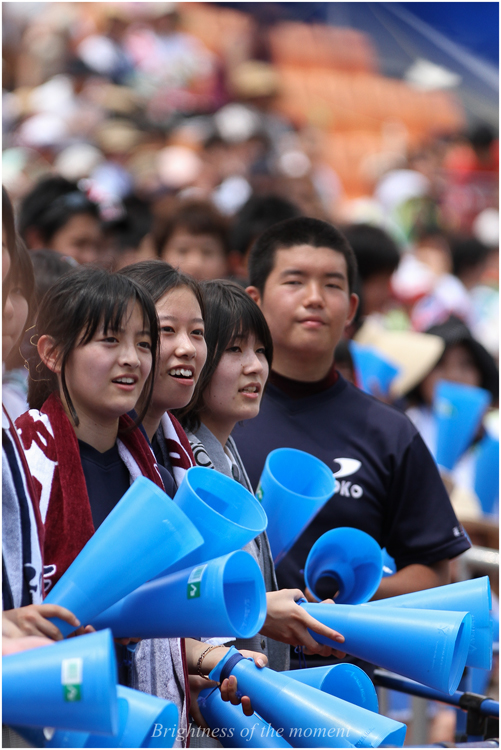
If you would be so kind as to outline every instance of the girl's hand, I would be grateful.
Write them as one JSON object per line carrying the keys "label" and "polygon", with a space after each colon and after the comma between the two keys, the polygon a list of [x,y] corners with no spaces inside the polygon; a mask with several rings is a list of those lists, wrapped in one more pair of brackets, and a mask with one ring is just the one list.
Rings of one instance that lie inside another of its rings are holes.
{"label": "girl's hand", "polygon": [[[319,643],[309,634],[308,629],[339,643],[344,643],[344,636],[315,619],[297,604],[297,600],[303,597],[303,593],[298,589],[283,589],[278,592],[267,592],[267,617],[261,633],[276,640],[295,646],[304,646],[306,654],[317,654],[323,656],[334,656],[340,658],[345,656],[344,652],[335,649],[328,645]],[[333,600],[325,600],[325,603],[334,603]]]}
{"label": "girl's hand", "polygon": [[[191,695],[191,705],[190,712],[194,720],[200,727],[209,729],[201,714],[198,704],[198,698],[200,691],[206,688],[213,688],[217,687],[217,683],[211,680],[208,680],[196,675],[189,675],[189,683]],[[254,713],[251,703],[251,699],[247,696],[239,697],[237,694],[237,680],[235,676],[231,674],[230,678],[225,679],[220,686],[221,697],[224,701],[228,701],[235,705],[242,704],[242,709],[245,715],[250,716]],[[252,658],[257,666],[262,669],[268,662],[267,656],[259,653],[241,649],[240,653],[247,658]],[[210,656],[211,670],[223,658],[229,649],[225,646],[220,649],[215,649],[207,655],[208,659]]]}
{"label": "girl's hand", "polygon": [[77,628],[81,625],[75,615],[65,608],[58,605],[48,604],[31,605],[2,612],[2,634],[12,637],[33,636],[42,636],[54,640],[62,640],[63,636],[58,628],[46,618],[56,617]]}
{"label": "girl's hand", "polygon": [[[233,705],[237,705],[241,704],[243,712],[246,716],[251,716],[254,712],[251,703],[250,697],[246,696],[238,697],[237,692],[238,688],[236,675],[229,675],[230,677],[222,681],[220,688],[221,696],[224,701],[230,701]],[[256,665],[260,668],[266,667],[268,660],[265,654],[244,650],[239,651],[244,657],[253,659]]]}

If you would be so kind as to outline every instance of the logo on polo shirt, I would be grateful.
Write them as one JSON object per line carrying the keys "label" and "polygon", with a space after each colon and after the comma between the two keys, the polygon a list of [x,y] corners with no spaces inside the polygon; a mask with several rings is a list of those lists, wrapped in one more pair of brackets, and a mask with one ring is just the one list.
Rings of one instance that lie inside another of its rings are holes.
{"label": "logo on polo shirt", "polygon": [[332,473],[335,479],[335,493],[343,497],[351,497],[356,499],[363,496],[363,490],[361,486],[352,482],[353,481],[345,478],[351,476],[361,468],[362,464],[360,460],[349,458],[337,458],[333,461],[341,467]]}

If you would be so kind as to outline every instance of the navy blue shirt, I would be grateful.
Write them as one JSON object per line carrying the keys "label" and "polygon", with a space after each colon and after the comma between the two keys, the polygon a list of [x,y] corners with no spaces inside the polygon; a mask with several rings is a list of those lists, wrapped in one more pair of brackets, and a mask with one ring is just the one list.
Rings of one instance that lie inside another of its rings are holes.
{"label": "navy blue shirt", "polygon": [[[78,440],[79,450],[87,488],[94,527],[96,530],[130,487],[130,472],[120,457],[117,444],[107,451],[102,453],[83,441]],[[161,466],[158,467],[166,493],[172,498],[175,493],[175,485],[171,474]]]}
{"label": "navy blue shirt", "polygon": [[333,528],[348,526],[361,529],[372,536],[395,560],[398,569],[416,563],[425,565],[456,556],[470,547],[468,538],[456,517],[434,461],[416,429],[404,414],[362,392],[339,376],[335,383],[320,392],[295,397],[273,384],[268,384],[258,417],[236,426],[233,435],[252,484],[256,490],[268,452],[280,447],[290,447],[305,451],[321,459],[333,472],[336,479],[335,493],[313,520],[276,569],[279,588],[304,588],[303,569],[311,546],[324,533]]}

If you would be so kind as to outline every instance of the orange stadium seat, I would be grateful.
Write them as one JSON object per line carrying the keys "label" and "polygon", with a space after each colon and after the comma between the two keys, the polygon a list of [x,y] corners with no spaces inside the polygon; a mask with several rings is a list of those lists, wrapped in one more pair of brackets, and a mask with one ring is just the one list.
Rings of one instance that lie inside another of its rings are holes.
{"label": "orange stadium seat", "polygon": [[312,24],[306,24],[294,22],[282,22],[273,27],[270,31],[270,41],[273,60],[280,65],[288,64],[310,66],[326,66],[340,70],[363,71],[373,71],[377,68],[376,56],[373,46],[369,38],[361,32],[352,29]]}

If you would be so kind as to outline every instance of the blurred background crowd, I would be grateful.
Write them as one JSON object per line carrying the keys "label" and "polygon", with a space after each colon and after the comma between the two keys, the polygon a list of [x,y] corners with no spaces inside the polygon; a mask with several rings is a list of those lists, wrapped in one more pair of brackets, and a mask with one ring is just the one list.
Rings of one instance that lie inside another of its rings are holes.
{"label": "blurred background crowd", "polygon": [[[360,307],[348,336],[402,361],[404,345],[384,340],[385,332],[431,332],[443,339],[439,350],[421,351],[419,340],[410,338],[405,373],[391,392],[375,394],[406,408],[425,436],[433,382],[443,377],[488,389],[495,410],[498,402],[499,314],[498,116],[496,67],[411,14],[406,3],[151,3],[3,2],[3,182],[14,202],[20,233],[32,254],[38,284],[34,292],[20,288],[20,297],[39,299],[56,277],[76,263],[95,263],[115,270],[141,259],[159,257],[200,279],[231,277],[246,286],[248,252],[257,236],[272,223],[303,214],[333,222],[345,231],[358,257]],[[13,354],[3,382],[24,411],[26,375],[20,351]],[[488,50],[488,3],[463,3],[457,15],[472,5],[484,38],[469,34]],[[350,350],[339,350],[339,368],[356,381]],[[470,480],[469,515],[482,515]],[[491,408],[489,427],[497,433],[497,422]]]}
{"label": "blurred background crowd", "polygon": [[[408,11],[412,3],[333,3],[3,2],[3,182],[14,203],[20,234],[30,250],[36,273],[36,290],[25,290],[20,278],[18,298],[29,326],[37,302],[55,279],[74,264],[91,263],[116,270],[141,259],[159,257],[200,279],[231,277],[246,286],[248,253],[257,235],[276,222],[304,214],[331,222],[346,232],[358,258],[360,307],[349,336],[399,361],[405,371],[394,390],[377,395],[406,409],[433,450],[429,416],[433,385],[439,377],[485,388],[491,395],[491,408],[480,431],[498,438],[499,280],[498,63],[474,51],[468,50]],[[491,498],[488,508],[476,494],[470,456],[455,471],[456,512],[469,526],[474,543],[497,547],[497,500]],[[4,396],[13,419],[25,409],[26,374],[19,350],[5,365]],[[498,37],[497,3],[431,3],[427,6],[447,6],[449,15],[472,5],[484,35]],[[339,351],[339,367],[350,380],[357,378],[348,344]],[[431,344],[411,336],[426,331],[438,337],[440,346]],[[410,334],[406,364],[404,338],[388,340],[387,333]]]}

